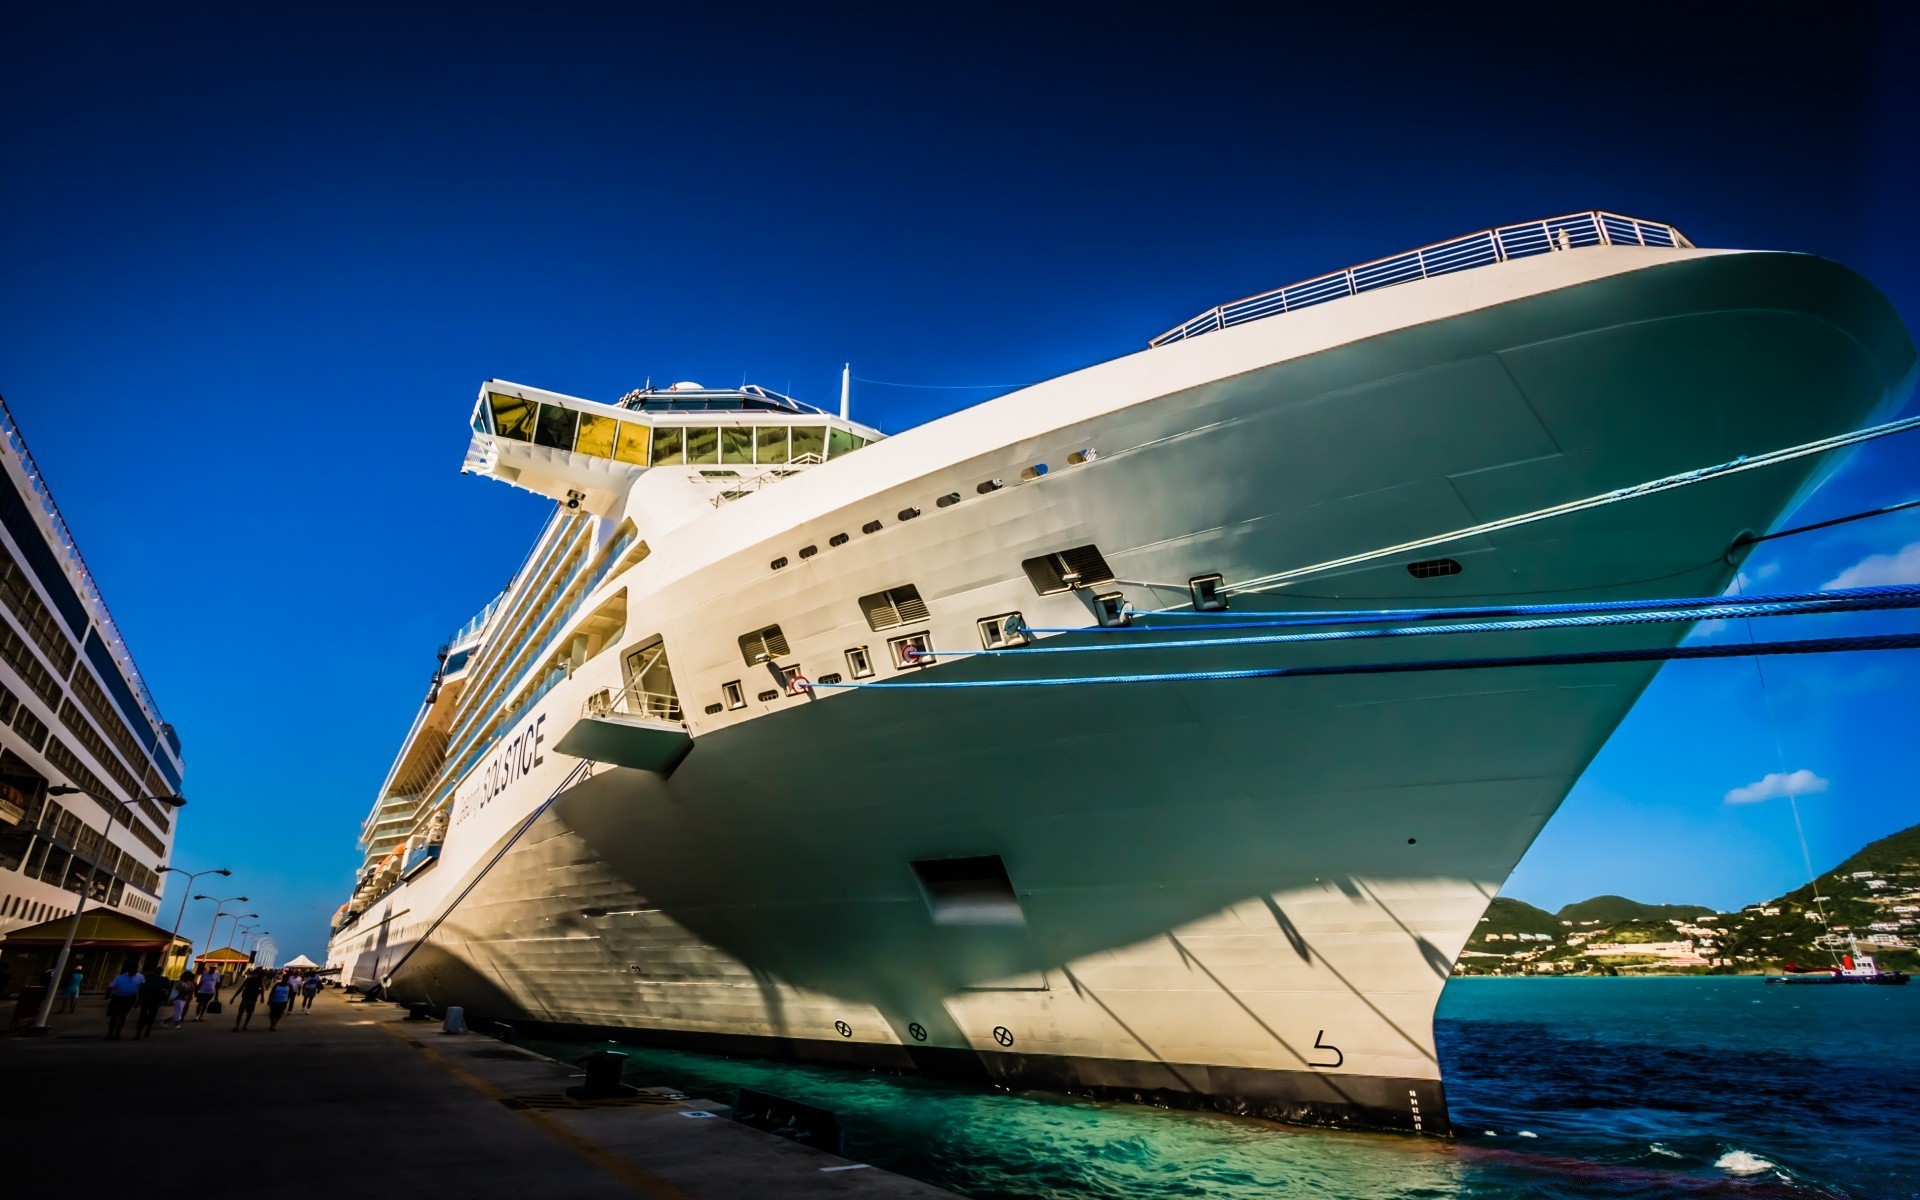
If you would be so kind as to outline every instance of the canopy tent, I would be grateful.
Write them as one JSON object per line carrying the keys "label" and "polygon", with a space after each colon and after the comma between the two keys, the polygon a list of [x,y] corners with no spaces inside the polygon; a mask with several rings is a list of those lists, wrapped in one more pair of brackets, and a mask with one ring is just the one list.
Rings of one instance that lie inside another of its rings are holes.
{"label": "canopy tent", "polygon": [[320,964],[315,962],[305,955],[301,954],[283,964],[286,969],[311,969],[318,968]]}

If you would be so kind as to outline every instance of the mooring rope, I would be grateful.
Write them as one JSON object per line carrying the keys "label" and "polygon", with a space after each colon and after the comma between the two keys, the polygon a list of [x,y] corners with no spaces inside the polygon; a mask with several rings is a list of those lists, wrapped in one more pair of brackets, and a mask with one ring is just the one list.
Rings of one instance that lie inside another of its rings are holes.
{"label": "mooring rope", "polygon": [[1408,673],[1543,666],[1607,664],[1920,648],[1920,633],[1817,638],[1747,644],[1721,644],[1507,656],[1311,666],[1233,669],[1096,676],[974,680],[892,680],[870,683],[809,683],[808,690],[913,690],[1106,685],[1115,684],[1170,683]]}
{"label": "mooring rope", "polygon": [[1215,638],[1210,637],[1063,645],[1016,646],[979,650],[935,651],[936,658],[1155,650],[1181,650],[1486,633],[1527,632],[1543,630],[1642,625],[1736,618],[1752,618],[1920,608],[1920,586],[1851,589],[1845,592],[1804,594],[1801,598],[1766,602],[1731,598],[1707,603],[1679,601],[1622,612],[1603,612],[1581,616],[1547,617],[1510,621],[1401,626],[1374,629]]}

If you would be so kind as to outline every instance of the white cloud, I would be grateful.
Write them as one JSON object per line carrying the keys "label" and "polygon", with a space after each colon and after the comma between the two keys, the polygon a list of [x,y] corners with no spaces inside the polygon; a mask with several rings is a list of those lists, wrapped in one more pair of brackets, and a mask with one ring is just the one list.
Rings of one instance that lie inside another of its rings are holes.
{"label": "white cloud", "polygon": [[1724,799],[1727,804],[1749,804],[1789,795],[1803,795],[1827,791],[1831,782],[1807,769],[1803,768],[1790,773],[1770,773],[1760,780],[1734,789],[1726,793]]}
{"label": "white cloud", "polygon": [[1827,589],[1914,584],[1920,584],[1920,542],[1914,542],[1891,554],[1874,554],[1848,568],[1822,586]]}

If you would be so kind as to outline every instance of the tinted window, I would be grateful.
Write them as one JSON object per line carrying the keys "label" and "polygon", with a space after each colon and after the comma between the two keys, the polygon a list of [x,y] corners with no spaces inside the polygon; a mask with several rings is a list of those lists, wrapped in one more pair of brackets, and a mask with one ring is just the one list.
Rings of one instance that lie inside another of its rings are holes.
{"label": "tinted window", "polygon": [[542,402],[539,406],[538,422],[533,439],[535,444],[568,450],[573,448],[575,431],[578,415],[575,411]]}
{"label": "tinted window", "polygon": [[686,430],[686,461],[690,463],[717,463],[719,459],[719,430],[713,427],[693,427]]}
{"label": "tinted window", "polygon": [[792,430],[792,444],[791,448],[793,461],[805,461],[803,456],[812,455],[816,459],[824,456],[825,442],[825,427],[795,426]]}
{"label": "tinted window", "polygon": [[754,440],[754,431],[752,427],[740,426],[729,426],[721,428],[721,461],[730,464],[744,464],[753,462]]}
{"label": "tinted window", "polygon": [[651,428],[647,425],[621,422],[614,457],[619,461],[645,466],[649,461]]}
{"label": "tinted window", "polygon": [[535,404],[520,398],[490,393],[489,398],[495,431],[498,436],[523,441],[532,441],[535,410]]}
{"label": "tinted window", "polygon": [[756,428],[756,462],[763,464],[775,464],[788,462],[788,426],[770,426]]}
{"label": "tinted window", "polygon": [[654,430],[652,459],[653,465],[676,464],[682,462],[682,436],[684,431],[680,427],[670,426],[662,426]]}
{"label": "tinted window", "polygon": [[575,448],[576,452],[603,458],[612,457],[618,423],[613,417],[581,413]]}

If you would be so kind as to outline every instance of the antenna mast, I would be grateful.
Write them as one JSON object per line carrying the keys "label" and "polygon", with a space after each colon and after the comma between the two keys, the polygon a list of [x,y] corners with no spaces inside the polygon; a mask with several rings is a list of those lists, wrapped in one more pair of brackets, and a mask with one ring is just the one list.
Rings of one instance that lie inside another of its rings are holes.
{"label": "antenna mast", "polygon": [[841,384],[839,416],[844,421],[850,420],[850,363],[844,365]]}

